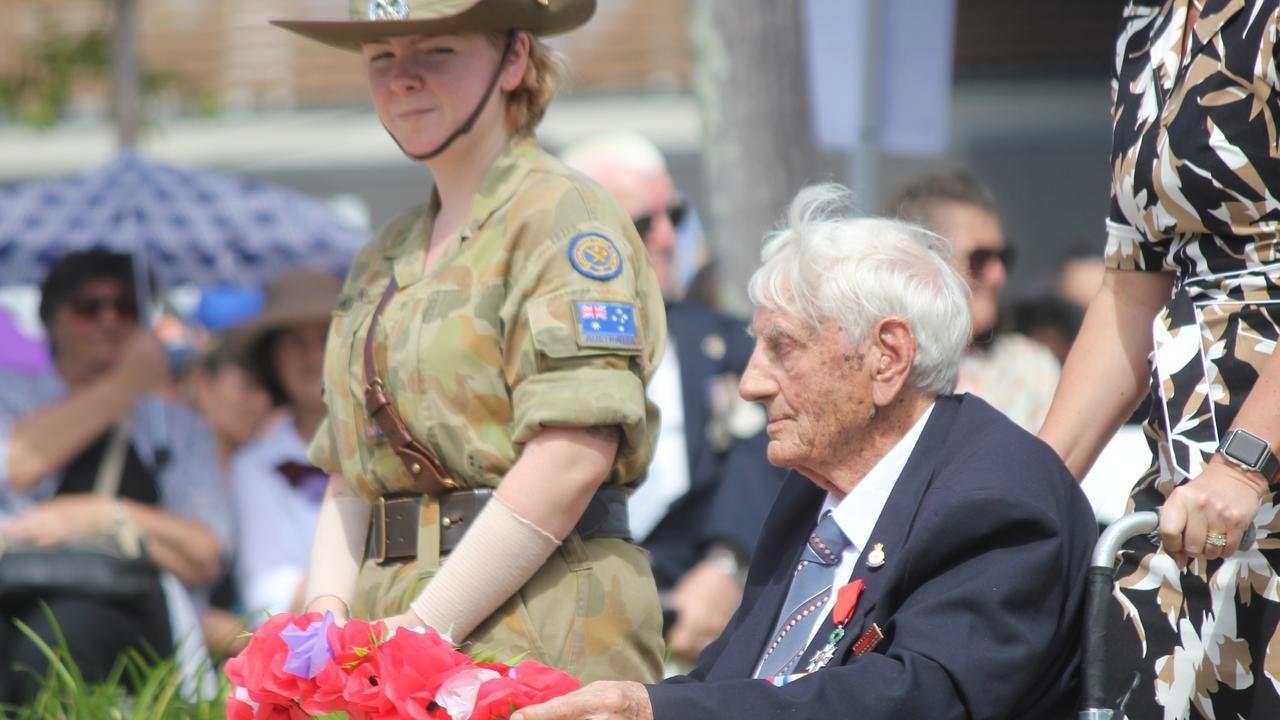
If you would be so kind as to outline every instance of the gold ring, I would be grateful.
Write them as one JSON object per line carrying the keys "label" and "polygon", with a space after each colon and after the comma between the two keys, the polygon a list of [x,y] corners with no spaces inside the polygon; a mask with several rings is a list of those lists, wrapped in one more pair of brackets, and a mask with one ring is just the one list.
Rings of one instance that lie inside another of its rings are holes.
{"label": "gold ring", "polygon": [[1206,545],[1224,549],[1228,543],[1226,534],[1219,532],[1209,532],[1206,537]]}

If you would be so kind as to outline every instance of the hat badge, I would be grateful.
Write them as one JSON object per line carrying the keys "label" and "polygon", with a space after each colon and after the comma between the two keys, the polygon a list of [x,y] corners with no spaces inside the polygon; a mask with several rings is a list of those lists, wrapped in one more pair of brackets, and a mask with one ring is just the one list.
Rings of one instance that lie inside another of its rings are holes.
{"label": "hat badge", "polygon": [[370,0],[368,10],[369,20],[402,20],[407,18],[409,13],[407,0]]}

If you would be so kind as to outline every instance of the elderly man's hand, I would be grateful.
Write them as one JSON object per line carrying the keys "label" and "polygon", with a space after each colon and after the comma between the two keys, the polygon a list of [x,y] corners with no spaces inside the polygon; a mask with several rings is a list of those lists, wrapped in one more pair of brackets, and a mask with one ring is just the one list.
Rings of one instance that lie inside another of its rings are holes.
{"label": "elderly man's hand", "polygon": [[689,662],[695,662],[704,648],[721,634],[741,601],[742,590],[736,579],[712,562],[703,561],[689,570],[672,591],[670,601],[677,613],[677,620],[670,632],[668,642],[673,658]]}
{"label": "elderly man's hand", "polygon": [[513,714],[511,720],[653,720],[652,709],[647,691],[642,684],[634,682],[619,682],[606,681],[593,683],[575,692],[539,705],[522,709]]}
{"label": "elderly man's hand", "polygon": [[82,493],[56,496],[40,503],[14,518],[3,530],[7,537],[44,546],[57,544],[77,537],[110,529],[115,521],[115,499],[102,497],[95,494]]}

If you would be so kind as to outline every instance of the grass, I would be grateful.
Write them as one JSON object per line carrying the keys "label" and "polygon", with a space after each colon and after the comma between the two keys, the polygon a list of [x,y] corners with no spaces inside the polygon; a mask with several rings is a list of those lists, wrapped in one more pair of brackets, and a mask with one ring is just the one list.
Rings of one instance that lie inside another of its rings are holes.
{"label": "grass", "polygon": [[182,680],[175,658],[148,658],[136,651],[131,651],[120,659],[104,682],[88,683],[70,656],[64,636],[55,624],[56,646],[51,646],[40,638],[26,625],[18,621],[17,627],[37,645],[50,662],[49,672],[42,680],[41,689],[31,703],[22,707],[0,707],[0,719],[9,720],[209,720],[226,718],[225,698],[231,690],[225,676],[219,673],[220,689],[213,699],[186,700],[181,692]]}

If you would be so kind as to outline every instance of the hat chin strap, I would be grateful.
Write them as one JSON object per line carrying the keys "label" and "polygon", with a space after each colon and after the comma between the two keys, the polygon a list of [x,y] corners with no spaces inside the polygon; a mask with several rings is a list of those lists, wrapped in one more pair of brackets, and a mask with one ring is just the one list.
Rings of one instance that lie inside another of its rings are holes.
{"label": "hat chin strap", "polygon": [[508,32],[502,54],[496,70],[476,107],[463,124],[452,133],[439,145],[434,149],[422,154],[415,154],[407,150],[404,146],[383,123],[384,128],[404,154],[413,159],[419,161],[431,160],[444,152],[461,136],[471,131],[475,123],[487,105],[488,101],[499,81],[501,75],[510,56],[515,39],[517,31],[513,29]]}

